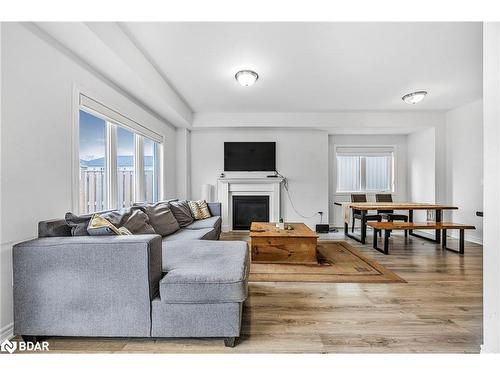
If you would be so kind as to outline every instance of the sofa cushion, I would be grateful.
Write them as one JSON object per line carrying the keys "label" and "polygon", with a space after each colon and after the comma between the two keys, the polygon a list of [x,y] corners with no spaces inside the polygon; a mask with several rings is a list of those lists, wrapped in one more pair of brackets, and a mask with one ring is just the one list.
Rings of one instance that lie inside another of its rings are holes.
{"label": "sofa cushion", "polygon": [[156,233],[162,235],[160,236],[165,236],[173,233],[180,229],[179,223],[177,221],[170,208],[169,201],[165,202],[160,202],[153,204],[134,204],[134,206],[140,207],[147,215],[149,219],[150,225],[152,226]]}
{"label": "sofa cushion", "polygon": [[217,234],[215,228],[201,228],[199,229],[193,229],[189,230],[185,229],[181,229],[178,231],[170,235],[163,238],[163,241],[191,240],[216,240]]}
{"label": "sofa cushion", "polygon": [[242,241],[170,241],[163,243],[162,254],[163,271],[167,273],[160,282],[160,295],[162,303],[213,303],[242,302],[247,298],[247,285],[249,269],[249,255],[247,243]]}
{"label": "sofa cushion", "polygon": [[219,216],[213,216],[211,217],[206,219],[196,220],[192,223],[186,226],[184,229],[188,229],[193,230],[193,229],[212,228],[218,228],[221,224],[221,217]]}
{"label": "sofa cushion", "polygon": [[197,201],[188,201],[188,204],[190,208],[192,216],[193,216],[195,220],[207,219],[207,218],[211,217],[211,215],[207,204],[205,200],[199,200]]}
{"label": "sofa cushion", "polygon": [[88,236],[87,228],[91,218],[93,214],[87,214],[78,216],[68,211],[65,215],[65,220],[67,224],[71,229],[71,236]]}
{"label": "sofa cushion", "polygon": [[153,228],[149,223],[149,219],[146,213],[142,211],[140,207],[130,207],[112,211],[100,215],[109,221],[117,227],[124,227],[128,229],[132,234],[156,234]]}
{"label": "sofa cushion", "polygon": [[191,224],[194,220],[187,200],[183,200],[177,201],[170,202],[170,208],[181,228]]}
{"label": "sofa cushion", "polygon": [[90,236],[116,235],[133,235],[127,228],[123,227],[118,228],[106,219],[99,214],[94,214],[91,219],[87,228],[87,231]]}

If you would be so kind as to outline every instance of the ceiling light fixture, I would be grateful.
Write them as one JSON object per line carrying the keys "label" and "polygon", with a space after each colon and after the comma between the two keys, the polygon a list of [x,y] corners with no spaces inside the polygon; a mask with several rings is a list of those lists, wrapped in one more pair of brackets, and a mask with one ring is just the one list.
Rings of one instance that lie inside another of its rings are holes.
{"label": "ceiling light fixture", "polygon": [[252,85],[256,82],[259,77],[257,73],[251,70],[240,70],[242,71],[238,71],[235,75],[235,78],[238,82],[241,85],[247,87]]}
{"label": "ceiling light fixture", "polygon": [[402,99],[405,103],[410,104],[416,104],[423,100],[427,94],[427,91],[415,91],[417,92],[410,93],[403,96]]}

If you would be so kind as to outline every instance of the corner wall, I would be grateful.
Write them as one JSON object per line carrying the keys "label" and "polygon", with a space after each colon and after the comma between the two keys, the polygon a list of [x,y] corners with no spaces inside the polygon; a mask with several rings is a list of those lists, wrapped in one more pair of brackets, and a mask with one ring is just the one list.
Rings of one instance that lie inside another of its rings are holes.
{"label": "corner wall", "polygon": [[61,217],[73,208],[72,185],[72,131],[75,106],[73,95],[75,86],[80,87],[95,95],[106,105],[161,134],[165,137],[164,166],[164,194],[168,197],[176,195],[175,169],[175,130],[168,124],[160,120],[82,63],[32,25],[16,23],[1,23],[1,44],[2,105],[1,172],[1,218],[2,222],[0,292],[0,332],[3,338],[12,332],[13,313],[12,308],[12,245],[37,236],[37,223],[41,220]]}
{"label": "corner wall", "polygon": [[[483,210],[483,100],[478,100],[457,108],[446,113],[446,203],[459,207],[459,209],[451,211],[451,220],[455,222],[476,225],[476,231],[466,231],[466,240],[482,243],[483,239],[483,218],[477,217],[475,213]],[[450,231],[450,235],[458,236],[458,232]]]}

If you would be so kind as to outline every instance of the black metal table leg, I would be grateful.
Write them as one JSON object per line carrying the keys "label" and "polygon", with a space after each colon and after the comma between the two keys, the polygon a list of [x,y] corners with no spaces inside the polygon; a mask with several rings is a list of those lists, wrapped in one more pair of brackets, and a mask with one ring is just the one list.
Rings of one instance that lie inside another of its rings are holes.
{"label": "black metal table leg", "polygon": [[459,229],[459,248],[458,250],[452,249],[447,247],[446,242],[446,231],[447,230],[443,229],[443,233],[442,248],[452,252],[458,253],[462,255],[464,254],[464,249],[465,241],[464,236],[465,238],[465,230],[463,229]]}
{"label": "black metal table leg", "polygon": [[378,229],[373,228],[373,248],[378,251],[386,255],[388,254],[388,245],[389,241],[388,232],[391,232],[386,230],[384,232],[384,247],[382,250],[378,245],[378,233],[376,232],[382,232],[382,230],[381,229],[377,230]]}
{"label": "black metal table leg", "polygon": [[[441,241],[441,231],[438,229],[436,229],[435,232],[435,241],[436,243],[440,243]],[[440,210],[436,210],[436,222],[441,222],[442,218],[442,211]]]}
{"label": "black metal table leg", "polygon": [[[413,210],[409,210],[408,221],[411,223],[413,223]],[[408,232],[411,236],[413,234],[413,230],[409,230]]]}
{"label": "black metal table leg", "polygon": [[[345,236],[354,240],[358,242],[362,242],[361,239],[352,234],[349,233],[349,224],[345,222],[344,225],[344,234]],[[351,214],[353,214],[352,211]]]}
{"label": "black metal table leg", "polygon": [[[437,243],[441,243],[441,230],[436,228],[435,232],[435,236],[434,238],[428,237],[430,236],[418,234],[411,230],[408,231],[409,235]],[[441,210],[436,210],[436,222],[441,222]],[[409,222],[413,224],[413,210],[409,210]]]}
{"label": "black metal table leg", "polygon": [[362,210],[361,213],[361,243],[364,244],[365,244],[366,240],[366,231],[367,227],[366,220],[366,211]]}
{"label": "black metal table leg", "polygon": [[460,254],[464,254],[464,237],[465,231],[464,229],[460,229],[459,240],[459,252]]}
{"label": "black metal table leg", "polygon": [[388,255],[389,253],[389,242],[390,230],[384,230],[384,254]]}

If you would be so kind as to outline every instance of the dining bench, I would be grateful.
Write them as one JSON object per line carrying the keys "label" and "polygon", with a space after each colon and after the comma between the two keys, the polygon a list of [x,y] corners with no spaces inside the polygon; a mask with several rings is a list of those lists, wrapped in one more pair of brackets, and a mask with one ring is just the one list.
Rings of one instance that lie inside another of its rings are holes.
{"label": "dining bench", "polygon": [[[367,225],[373,229],[373,247],[377,250],[385,254],[389,254],[389,239],[391,231],[398,230],[404,231],[423,230],[432,230],[441,231],[442,235],[442,240],[441,242],[442,248],[454,252],[461,254],[464,254],[464,238],[465,230],[470,230],[475,229],[475,226],[471,225],[443,222],[426,222],[422,223],[406,222],[368,222]],[[459,249],[457,250],[447,247],[447,230],[459,230]],[[378,233],[382,231],[384,232],[384,240],[383,249],[378,247]]]}

